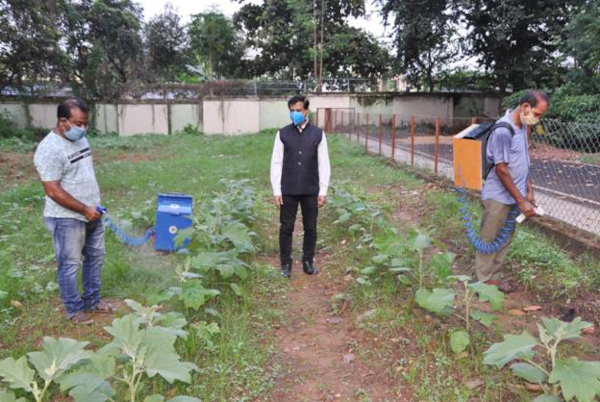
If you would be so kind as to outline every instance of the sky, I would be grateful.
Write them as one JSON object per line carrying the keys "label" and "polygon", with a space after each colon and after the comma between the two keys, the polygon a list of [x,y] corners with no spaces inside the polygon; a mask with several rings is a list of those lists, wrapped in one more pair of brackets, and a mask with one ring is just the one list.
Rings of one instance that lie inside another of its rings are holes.
{"label": "sky", "polygon": [[[238,3],[231,0],[198,0],[194,1],[186,0],[136,0],[143,7],[146,21],[162,11],[164,7],[167,3],[171,3],[181,16],[184,22],[188,22],[191,15],[209,10],[212,8],[217,8],[226,15],[230,17],[243,6]],[[390,29],[385,30],[382,18],[379,16],[378,9],[375,5],[375,0],[366,0],[366,15],[358,19],[353,19],[349,21],[350,26],[361,28],[372,34],[383,44],[389,44],[388,36]],[[263,0],[248,0],[249,3],[261,4]]]}

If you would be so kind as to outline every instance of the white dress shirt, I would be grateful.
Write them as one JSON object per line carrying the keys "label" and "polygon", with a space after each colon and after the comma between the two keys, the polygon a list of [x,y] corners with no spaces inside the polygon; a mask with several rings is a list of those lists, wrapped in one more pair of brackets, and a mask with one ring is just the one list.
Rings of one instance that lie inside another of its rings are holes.
{"label": "white dress shirt", "polygon": [[[276,136],[272,155],[270,173],[271,182],[274,196],[282,195],[281,188],[281,182],[283,169],[284,145],[280,138],[279,130]],[[318,153],[319,192],[319,196],[326,196],[329,185],[331,172],[328,148],[325,133],[323,133],[322,139],[317,149]],[[298,127],[299,131],[302,132],[308,123],[307,121],[304,124]]]}

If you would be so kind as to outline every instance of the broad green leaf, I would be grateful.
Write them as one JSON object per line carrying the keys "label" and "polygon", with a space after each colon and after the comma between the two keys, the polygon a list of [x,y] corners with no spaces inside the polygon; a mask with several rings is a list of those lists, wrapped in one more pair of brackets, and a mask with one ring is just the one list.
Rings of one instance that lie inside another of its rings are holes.
{"label": "broad green leaf", "polygon": [[393,267],[395,268],[390,268],[390,271],[396,273],[402,273],[411,272],[412,270],[411,268],[405,267]]}
{"label": "broad green leaf", "polygon": [[15,395],[12,391],[0,389],[0,401],[3,402],[27,402],[26,398],[21,398],[17,399]]}
{"label": "broad green leaf", "polygon": [[158,374],[168,382],[173,383],[176,379],[187,383],[191,382],[190,371],[197,370],[197,366],[191,363],[184,362],[180,362],[180,358],[175,349],[174,344],[176,337],[157,328],[151,327],[145,330],[143,342],[145,353],[143,364],[147,374],[151,378]]}
{"label": "broad green leaf", "polygon": [[426,249],[431,246],[431,238],[426,234],[416,231],[411,231],[408,236],[407,240],[409,245],[412,250],[422,251]]}
{"label": "broad green leaf", "polygon": [[[56,291],[59,289],[59,285],[56,283],[52,281],[48,282],[45,288],[45,291],[51,293]],[[0,298],[1,300],[1,296]]]}
{"label": "broad green leaf", "polygon": [[378,254],[372,258],[372,261],[377,264],[382,264],[389,260],[389,256],[384,254]]}
{"label": "broad green leaf", "polygon": [[164,402],[165,400],[165,399],[162,395],[156,394],[157,395],[152,395],[145,398],[144,401],[145,402]]}
{"label": "broad green leaf", "polygon": [[2,300],[6,298],[7,298],[8,294],[8,292],[0,290],[0,300]]}
{"label": "broad green leaf", "polygon": [[373,241],[373,246],[381,253],[393,257],[397,257],[401,256],[406,247],[404,239],[396,234],[392,229],[386,229],[383,233],[377,236]]}
{"label": "broad green leaf", "polygon": [[186,324],[187,326],[187,321],[184,315],[180,313],[176,312],[169,312],[161,317],[157,322],[158,327],[178,337],[186,340],[188,336],[188,332],[182,329]]}
{"label": "broad green leaf", "polygon": [[206,294],[206,290],[199,281],[189,281],[182,284],[182,291],[180,297],[184,304],[186,308],[191,308],[197,310],[207,301]]}
{"label": "broad green leaf", "polygon": [[255,249],[252,243],[251,233],[248,229],[243,223],[239,222],[232,222],[224,226],[222,232],[222,236],[232,243],[235,249],[244,252],[253,253]]}
{"label": "broad green leaf", "polygon": [[114,319],[111,325],[104,328],[107,332],[113,336],[113,341],[100,350],[101,353],[109,353],[117,349],[121,352],[131,357],[136,356],[143,337],[143,332],[138,329],[140,325],[133,313],[119,318]]}
{"label": "broad green leaf", "polygon": [[557,396],[553,395],[547,395],[543,394],[545,395],[541,395],[533,399],[532,402],[560,402],[563,400]]}
{"label": "broad green leaf", "polygon": [[237,296],[242,297],[243,293],[241,288],[238,284],[234,283],[231,283],[230,286],[234,292]]}
{"label": "broad green leaf", "polygon": [[89,342],[79,342],[75,340],[66,338],[61,338],[57,339],[49,337],[44,337],[43,342],[43,350],[29,353],[29,359],[43,379],[51,381],[58,377],[80,361],[90,357],[91,353],[84,350]]}
{"label": "broad green leaf", "polygon": [[400,267],[404,267],[408,264],[406,260],[407,259],[399,258],[393,258],[390,263],[391,267],[395,268]]}
{"label": "broad green leaf", "polygon": [[338,209],[339,218],[335,221],[333,223],[337,225],[338,224],[347,222],[352,217],[351,213],[344,210],[343,209],[341,210]]}
{"label": "broad green leaf", "polygon": [[483,363],[486,364],[495,366],[500,369],[509,362],[518,358],[531,358],[533,355],[533,348],[538,345],[537,340],[529,332],[525,331],[520,335],[505,335],[503,342],[493,344],[489,349],[484,352],[484,356]]}
{"label": "broad green leaf", "polygon": [[31,392],[35,374],[35,371],[28,366],[27,359],[24,355],[20,359],[16,360],[10,357],[0,361],[0,377],[4,382],[8,383],[9,387],[13,389],[23,389],[26,391]]}
{"label": "broad green leaf", "polygon": [[504,301],[504,294],[494,285],[488,285],[481,282],[476,282],[478,283],[469,284],[468,288],[479,295],[479,300],[484,302],[489,300],[492,310],[496,311],[502,309]]}
{"label": "broad green leaf", "polygon": [[377,269],[377,268],[373,266],[369,266],[360,270],[360,273],[363,275],[370,275],[376,271]]}
{"label": "broad green leaf", "polygon": [[114,357],[97,354],[93,354],[89,361],[74,371],[63,376],[57,380],[59,383],[63,392],[69,390],[69,395],[74,398],[75,402],[103,402],[114,396],[116,392],[107,380],[107,378],[115,374],[116,368],[116,362]]}
{"label": "broad green leaf", "polygon": [[444,280],[453,274],[452,265],[456,257],[456,255],[450,252],[447,252],[442,254],[437,254],[433,256],[430,266],[434,271],[440,279]]}
{"label": "broad green leaf", "polygon": [[243,280],[247,279],[248,275],[248,271],[246,267],[242,264],[235,264],[234,267],[235,274],[242,280]]}
{"label": "broad green leaf", "polygon": [[448,277],[448,279],[452,279],[463,283],[468,282],[471,280],[471,276],[463,275],[452,275]]}
{"label": "broad green leaf", "polygon": [[564,322],[554,318],[542,318],[543,325],[546,329],[548,334],[558,341],[569,339],[578,338],[580,337],[583,329],[593,326],[591,323],[582,321],[581,317],[577,317],[571,322]]}
{"label": "broad green leaf", "polygon": [[401,275],[397,275],[397,279],[403,284],[408,286],[412,285],[412,282],[410,278],[406,275],[405,275],[399,274]]}
{"label": "broad green leaf", "polygon": [[547,375],[540,369],[528,363],[516,363],[509,366],[514,375],[522,378],[531,383],[536,383],[540,384],[544,383],[547,379]]}
{"label": "broad green leaf", "polygon": [[193,257],[190,262],[191,267],[205,272],[209,269],[214,268],[219,262],[223,261],[223,257],[221,253],[215,252],[202,252]]}
{"label": "broad green leaf", "polygon": [[575,357],[571,357],[565,361],[558,360],[555,367],[550,376],[549,381],[552,384],[559,383],[565,400],[569,401],[574,398],[581,402],[589,402],[594,401],[596,396],[600,394],[600,362],[580,361]]}
{"label": "broad green leaf", "polygon": [[356,280],[359,284],[364,285],[370,285],[370,282],[368,278],[364,277],[359,277]]}
{"label": "broad green leaf", "polygon": [[364,228],[362,225],[358,224],[354,224],[348,228],[348,232],[352,234],[362,230],[364,230]]}
{"label": "broad green leaf", "polygon": [[203,402],[199,399],[194,397],[186,396],[177,396],[177,397],[170,399],[166,402]]}
{"label": "broad green leaf", "polygon": [[235,268],[232,264],[226,263],[222,263],[224,264],[219,264],[215,267],[219,272],[223,278],[229,278],[235,274]]}
{"label": "broad green leaf", "polygon": [[490,327],[497,318],[497,317],[492,314],[486,313],[479,311],[472,311],[470,315],[472,319],[476,320],[482,324],[487,327]]}
{"label": "broad green leaf", "polygon": [[470,339],[469,335],[466,331],[457,331],[452,333],[450,337],[450,342],[451,350],[456,354],[463,352],[467,348],[470,343]]}
{"label": "broad green leaf", "polygon": [[455,295],[454,291],[451,289],[442,289],[436,288],[432,291],[425,289],[419,289],[416,293],[415,300],[420,307],[437,314],[446,315],[450,314],[453,308]]}

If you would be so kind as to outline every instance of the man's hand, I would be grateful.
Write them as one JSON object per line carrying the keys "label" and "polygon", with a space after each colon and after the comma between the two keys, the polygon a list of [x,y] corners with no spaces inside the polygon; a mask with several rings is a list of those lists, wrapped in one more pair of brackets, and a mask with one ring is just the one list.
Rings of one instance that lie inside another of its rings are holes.
{"label": "man's hand", "polygon": [[97,220],[101,218],[102,214],[100,212],[99,213],[95,207],[87,206],[84,211],[84,215],[89,222],[92,222]]}
{"label": "man's hand", "polygon": [[283,204],[283,199],[282,195],[277,195],[273,198],[275,198],[275,202],[276,206],[280,209]]}
{"label": "man's hand", "polygon": [[320,208],[324,207],[327,201],[327,197],[323,195],[319,195],[318,198],[318,208]]}
{"label": "man's hand", "polygon": [[529,218],[535,216],[535,210],[534,205],[527,200],[522,200],[522,201],[518,203],[518,207],[521,212],[527,217]]}

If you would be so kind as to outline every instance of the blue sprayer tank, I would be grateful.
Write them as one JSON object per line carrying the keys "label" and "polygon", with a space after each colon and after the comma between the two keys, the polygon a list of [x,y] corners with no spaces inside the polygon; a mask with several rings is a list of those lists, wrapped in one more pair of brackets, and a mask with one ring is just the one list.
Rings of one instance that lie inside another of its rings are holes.
{"label": "blue sprayer tank", "polygon": [[[172,252],[176,250],[175,239],[179,231],[191,227],[192,223],[192,215],[193,199],[191,195],[175,193],[158,194],[155,230],[155,241],[154,246],[155,250]],[[189,242],[189,239],[185,239],[184,246]]]}

